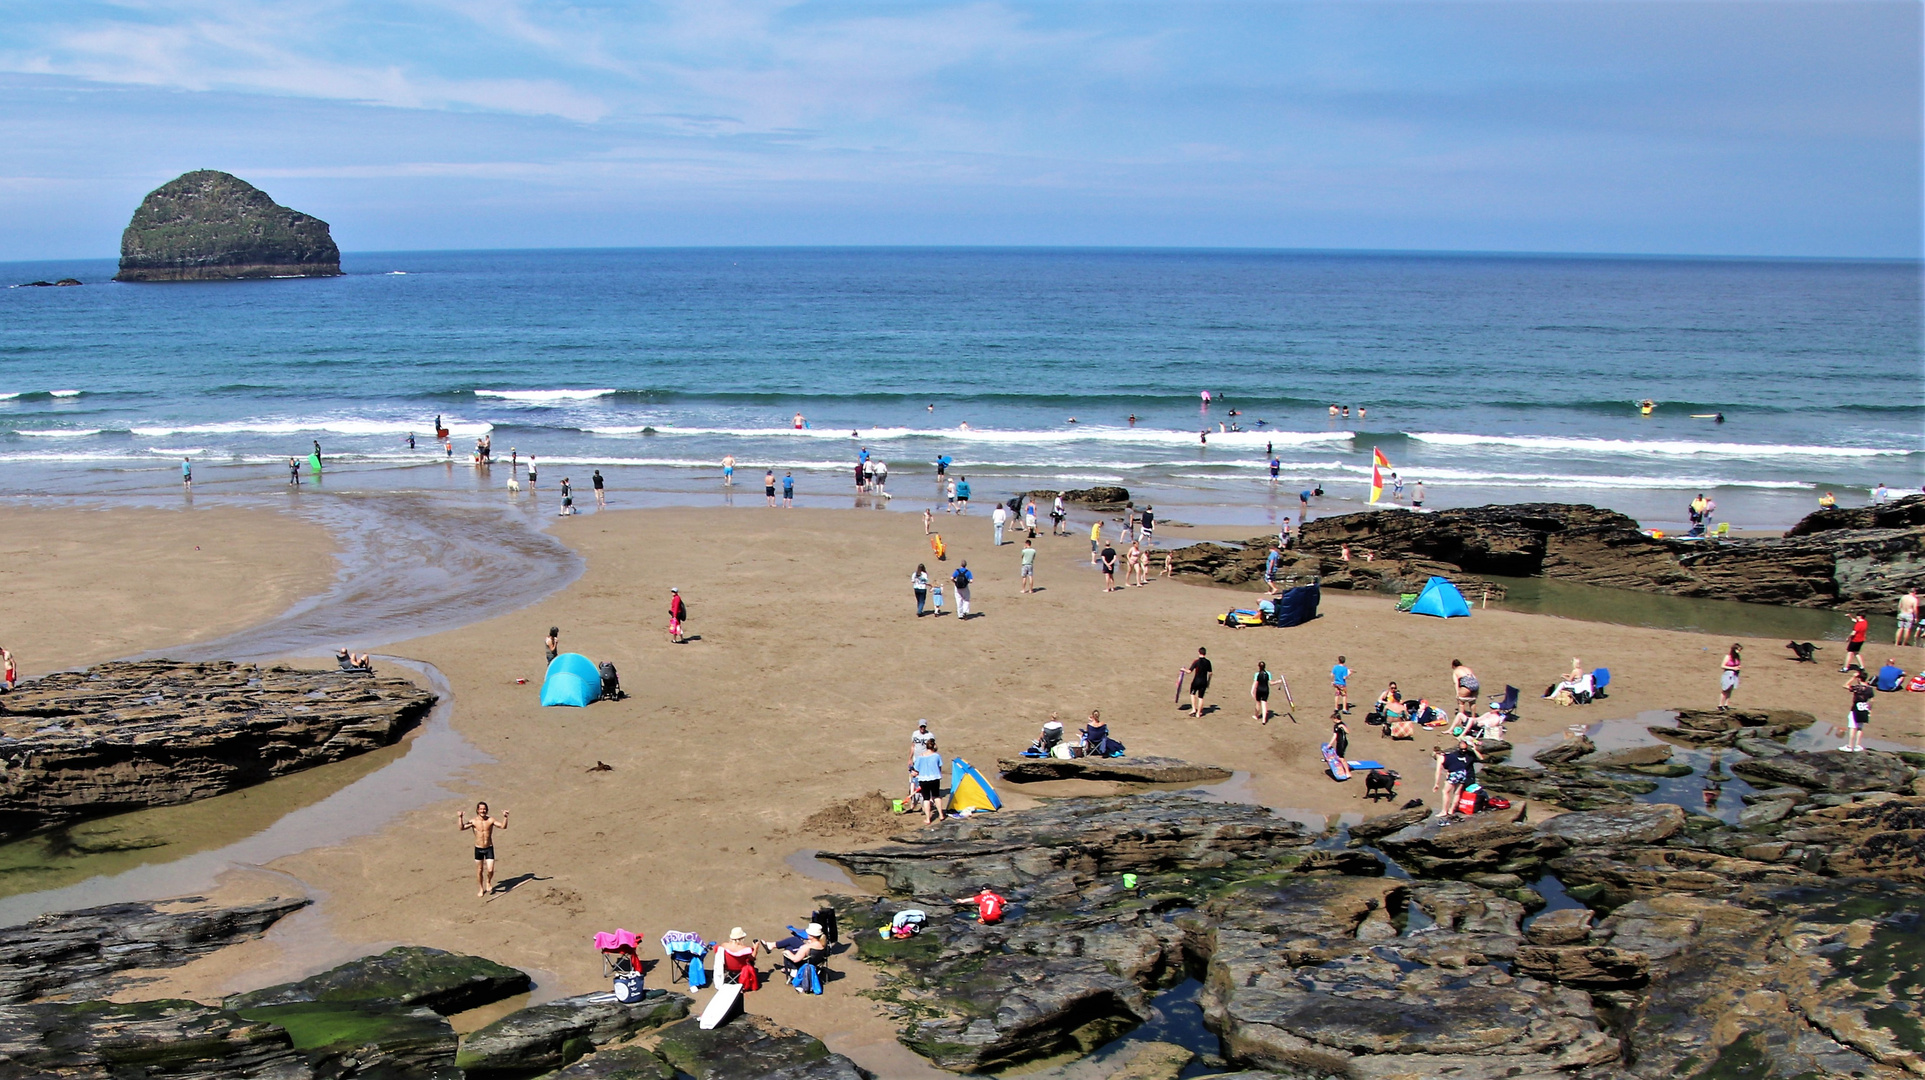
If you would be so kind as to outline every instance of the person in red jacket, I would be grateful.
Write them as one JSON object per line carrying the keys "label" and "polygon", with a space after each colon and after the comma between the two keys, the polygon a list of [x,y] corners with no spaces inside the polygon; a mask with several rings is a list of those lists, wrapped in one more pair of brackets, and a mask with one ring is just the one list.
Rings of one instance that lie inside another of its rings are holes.
{"label": "person in red jacket", "polygon": [[959,899],[955,903],[975,906],[978,910],[979,921],[984,924],[991,924],[1000,922],[1007,901],[985,884],[977,895]]}
{"label": "person in red jacket", "polygon": [[686,606],[677,589],[671,589],[671,597],[669,605],[669,614],[670,618],[668,633],[672,642],[681,643],[684,638],[682,624],[687,615]]}

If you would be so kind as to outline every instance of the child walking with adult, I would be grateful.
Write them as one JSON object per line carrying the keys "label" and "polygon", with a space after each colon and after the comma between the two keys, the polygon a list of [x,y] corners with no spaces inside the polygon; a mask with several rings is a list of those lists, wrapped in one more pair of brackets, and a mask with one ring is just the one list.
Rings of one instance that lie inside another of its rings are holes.
{"label": "child walking with adult", "polygon": [[1718,711],[1728,710],[1732,694],[1739,687],[1742,664],[1742,646],[1738,643],[1733,643],[1723,660],[1721,679],[1721,690]]}
{"label": "child walking with adult", "polygon": [[916,603],[916,616],[920,619],[925,613],[925,607],[929,590],[930,584],[925,564],[919,564],[912,575],[911,584]]}

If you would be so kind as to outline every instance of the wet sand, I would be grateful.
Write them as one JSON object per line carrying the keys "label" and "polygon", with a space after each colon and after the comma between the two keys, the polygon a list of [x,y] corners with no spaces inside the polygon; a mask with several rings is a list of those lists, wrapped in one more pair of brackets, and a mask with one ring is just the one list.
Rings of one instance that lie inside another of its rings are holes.
{"label": "wet sand", "polygon": [[[435,664],[454,688],[453,727],[495,762],[470,766],[453,784],[460,796],[405,813],[379,832],[269,863],[305,884],[320,902],[301,932],[374,947],[401,941],[465,951],[551,974],[564,993],[604,987],[591,935],[621,925],[652,941],[671,928],[722,937],[733,924],[770,939],[805,921],[814,896],[833,887],[797,852],[862,845],[918,819],[888,817],[882,801],[905,790],[909,732],[926,716],[945,756],[962,755],[994,779],[995,759],[1017,755],[1053,711],[1072,732],[1095,707],[1131,750],[1234,767],[1244,797],[1321,816],[1371,813],[1360,780],[1338,785],[1323,775],[1315,748],[1329,735],[1329,665],[1343,652],[1353,671],[1352,758],[1378,757],[1405,775],[1399,798],[1430,796],[1429,734],[1410,744],[1382,741],[1360,718],[1388,678],[1411,693],[1449,701],[1449,660],[1459,656],[1478,671],[1488,696],[1510,682],[1525,689],[1515,740],[1559,733],[1569,724],[1715,702],[1724,639],[1493,610],[1447,622],[1395,613],[1393,597],[1326,593],[1322,618],[1304,628],[1224,630],[1212,616],[1250,595],[1168,580],[1104,595],[1083,534],[1038,540],[1038,594],[1018,596],[1018,544],[993,549],[987,515],[941,521],[951,561],[934,563],[916,515],[752,508],[620,511],[556,521],[551,533],[586,558],[587,572],[566,589],[524,610],[384,649]],[[865,966],[845,956],[824,998],[802,998],[775,984],[749,997],[749,1008],[818,1034],[882,1076],[940,1075],[894,1043],[892,1026],[852,991],[873,985]],[[1779,640],[1753,640],[1738,704],[1843,716],[1845,698],[1834,666],[1789,664]],[[298,945],[273,935],[176,969],[140,991],[205,998],[287,977]],[[581,710],[538,707],[543,633],[559,624],[564,648],[617,664],[630,698]],[[907,577],[919,561],[940,578],[963,558],[977,574],[973,619],[914,617]],[[508,813],[494,895],[476,897],[469,834],[456,832],[454,814],[482,798]],[[1534,697],[1576,657],[1616,673],[1609,700],[1560,709]],[[1177,671],[1206,645],[1217,667],[1211,712],[1198,721],[1171,703]],[[1259,658],[1289,679],[1297,719],[1251,720],[1250,674]],[[1874,734],[1919,745],[1917,711],[1881,695]],[[692,608],[688,644],[671,644],[664,633],[669,587],[681,587]],[[1063,783],[1000,788],[1015,807],[1040,796],[1114,791],[1108,784]],[[1900,663],[1914,669],[1925,655],[1911,648]]]}
{"label": "wet sand", "polygon": [[212,638],[269,620],[302,598],[324,591],[336,577],[335,540],[321,525],[268,509],[206,507],[183,510],[123,507],[96,510],[10,506],[0,510],[0,633],[0,641],[14,653],[23,677]]}

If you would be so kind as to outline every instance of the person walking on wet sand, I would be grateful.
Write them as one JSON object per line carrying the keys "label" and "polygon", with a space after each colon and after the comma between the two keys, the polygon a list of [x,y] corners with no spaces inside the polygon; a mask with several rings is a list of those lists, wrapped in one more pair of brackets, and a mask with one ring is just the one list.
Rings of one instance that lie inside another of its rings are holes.
{"label": "person walking on wet sand", "polygon": [[1212,675],[1213,665],[1207,656],[1207,648],[1199,647],[1196,658],[1190,663],[1187,670],[1190,678],[1191,717],[1201,717],[1204,711],[1206,698]]}
{"label": "person walking on wet sand", "polygon": [[1265,661],[1259,661],[1254,675],[1251,693],[1256,706],[1256,711],[1253,716],[1264,724],[1268,723],[1270,712],[1269,704],[1271,676]]}
{"label": "person walking on wet sand", "polygon": [[765,474],[765,496],[768,506],[772,508],[777,506],[775,490],[776,477],[771,468]]}
{"label": "person walking on wet sand", "polygon": [[591,479],[592,486],[598,510],[605,508],[605,480],[597,468],[593,473]]}
{"label": "person walking on wet sand", "polygon": [[487,802],[478,802],[476,806],[476,818],[470,822],[461,811],[457,811],[457,822],[459,831],[474,831],[474,857],[476,861],[477,873],[478,896],[484,896],[493,891],[496,862],[496,855],[494,847],[494,833],[508,827],[506,810],[499,818],[491,817]]}
{"label": "person walking on wet sand", "polygon": [[182,480],[184,489],[191,491],[192,483],[191,460],[184,457],[182,463]]}

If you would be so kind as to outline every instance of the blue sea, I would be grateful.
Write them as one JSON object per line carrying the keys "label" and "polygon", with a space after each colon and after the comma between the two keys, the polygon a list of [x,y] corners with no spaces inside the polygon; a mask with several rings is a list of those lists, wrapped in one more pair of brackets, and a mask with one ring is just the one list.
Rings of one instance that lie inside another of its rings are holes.
{"label": "blue sea", "polygon": [[[1915,491],[1925,479],[1925,379],[1919,263],[1199,251],[891,249],[651,249],[348,254],[342,278],[195,284],[112,284],[112,261],[0,264],[0,282],[79,277],[84,287],[0,289],[0,460],[11,496],[178,494],[181,458],[193,461],[196,493],[285,494],[288,458],[321,443],[332,489],[500,491],[507,470],[472,465],[475,439],[488,434],[497,458],[540,459],[543,485],[601,468],[619,505],[720,501],[720,458],[733,453],[741,482],[758,487],[763,468],[794,472],[805,505],[858,504],[849,470],[863,447],[889,461],[893,509],[930,505],[936,457],[948,454],[979,500],[1033,488],[1122,484],[1169,519],[1256,523],[1296,514],[1299,490],[1322,486],[1313,514],[1358,509],[1369,496],[1373,448],[1388,457],[1410,503],[1421,480],[1430,508],[1491,502],[1574,501],[1619,508],[1656,527],[1677,527],[1693,494],[1708,493],[1735,527],[1785,527],[1827,491],[1856,504],[1878,483]],[[431,439],[437,415],[451,432],[452,452]]]}

